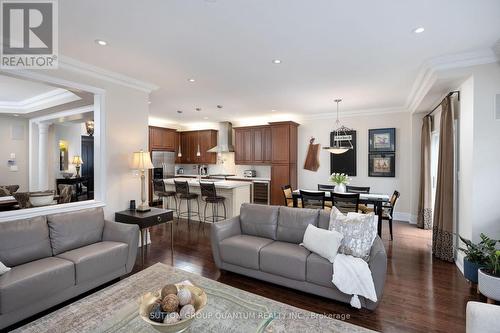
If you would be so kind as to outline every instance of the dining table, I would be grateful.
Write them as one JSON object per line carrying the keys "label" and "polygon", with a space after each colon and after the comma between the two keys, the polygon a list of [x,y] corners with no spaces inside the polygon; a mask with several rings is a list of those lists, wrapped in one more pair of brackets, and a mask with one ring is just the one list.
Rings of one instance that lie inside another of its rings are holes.
{"label": "dining table", "polygon": [[[382,221],[383,207],[384,203],[390,202],[390,196],[386,194],[376,193],[360,193],[359,204],[369,205],[373,205],[375,213],[378,217],[378,222],[377,231],[379,236],[381,237],[382,229]],[[294,207],[298,207],[298,202],[301,198],[300,189],[298,189],[292,192],[293,204]],[[325,192],[325,201],[331,201],[333,206],[331,191],[326,191],[310,190],[302,189],[309,192]]]}

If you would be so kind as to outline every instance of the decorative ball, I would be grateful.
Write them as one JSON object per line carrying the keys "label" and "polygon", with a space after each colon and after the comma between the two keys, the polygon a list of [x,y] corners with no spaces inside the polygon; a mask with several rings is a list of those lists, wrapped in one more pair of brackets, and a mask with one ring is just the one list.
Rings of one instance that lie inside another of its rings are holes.
{"label": "decorative ball", "polygon": [[181,319],[186,319],[192,317],[195,313],[195,309],[193,305],[189,304],[188,304],[184,306],[183,306],[180,311],[180,315]]}
{"label": "decorative ball", "polygon": [[149,314],[149,319],[156,322],[162,323],[167,315],[168,314],[167,312],[163,312],[160,304],[154,304]]}
{"label": "decorative ball", "polygon": [[191,303],[192,298],[192,294],[191,293],[188,289],[184,288],[182,289],[180,289],[177,294],[179,301],[179,305],[182,306],[186,305]]}
{"label": "decorative ball", "polygon": [[173,284],[167,284],[169,285],[165,285],[161,290],[161,295],[160,295],[162,299],[166,296],[170,294],[177,294],[177,287]]}
{"label": "decorative ball", "polygon": [[175,312],[170,312],[172,313],[168,313],[166,317],[164,319],[163,323],[168,324],[173,324],[179,321],[180,320],[180,316],[179,313]]}
{"label": "decorative ball", "polygon": [[178,295],[170,294],[168,295],[167,295],[163,298],[162,307],[163,311],[170,312],[174,312],[177,308],[179,305],[179,300],[177,296]]}

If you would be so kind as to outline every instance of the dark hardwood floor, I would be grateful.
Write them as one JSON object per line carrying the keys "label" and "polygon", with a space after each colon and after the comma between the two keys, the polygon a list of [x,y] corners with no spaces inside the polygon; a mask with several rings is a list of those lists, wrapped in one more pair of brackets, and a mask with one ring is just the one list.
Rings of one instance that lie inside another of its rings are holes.
{"label": "dark hardwood floor", "polygon": [[[383,239],[388,256],[388,273],[383,298],[378,308],[374,311],[352,309],[349,305],[228,272],[221,273],[214,264],[210,245],[210,224],[201,229],[196,222],[192,222],[191,227],[187,228],[187,222],[183,220],[175,225],[174,238],[175,247],[174,266],[241,289],[304,309],[323,314],[344,314],[350,323],[383,332],[465,332],[465,309],[467,301],[481,299],[474,287],[468,284],[456,266],[433,258],[431,254],[431,232],[422,230],[406,223],[394,222],[394,241],[390,242],[386,223],[384,230]],[[148,245],[144,255],[144,266],[138,256],[134,272],[159,262],[171,265],[170,250],[170,227],[165,225],[152,228],[151,233],[152,244]]]}

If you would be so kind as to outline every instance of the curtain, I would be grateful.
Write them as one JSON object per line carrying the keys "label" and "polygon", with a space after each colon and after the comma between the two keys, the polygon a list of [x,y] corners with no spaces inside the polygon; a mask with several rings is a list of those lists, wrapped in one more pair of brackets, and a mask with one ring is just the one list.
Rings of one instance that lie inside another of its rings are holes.
{"label": "curtain", "polygon": [[439,141],[439,147],[436,194],[434,212],[432,249],[434,256],[440,259],[452,262],[454,261],[453,240],[453,226],[454,210],[453,206],[454,190],[454,117],[451,97],[448,96],[441,104],[442,108]]}
{"label": "curtain", "polygon": [[421,157],[420,180],[420,188],[418,210],[417,227],[428,230],[432,228],[432,195],[431,172],[430,160],[431,158],[431,126],[432,118],[429,116],[425,116],[423,120],[421,136]]}

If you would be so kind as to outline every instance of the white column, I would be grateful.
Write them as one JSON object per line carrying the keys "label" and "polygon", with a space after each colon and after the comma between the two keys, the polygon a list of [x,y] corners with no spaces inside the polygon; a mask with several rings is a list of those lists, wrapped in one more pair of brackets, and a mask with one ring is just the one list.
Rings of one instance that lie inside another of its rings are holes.
{"label": "white column", "polygon": [[48,140],[49,128],[50,124],[46,123],[38,123],[39,140],[38,141],[38,190],[48,190]]}

